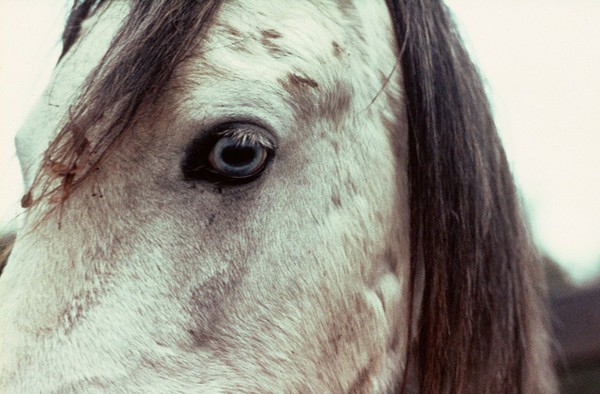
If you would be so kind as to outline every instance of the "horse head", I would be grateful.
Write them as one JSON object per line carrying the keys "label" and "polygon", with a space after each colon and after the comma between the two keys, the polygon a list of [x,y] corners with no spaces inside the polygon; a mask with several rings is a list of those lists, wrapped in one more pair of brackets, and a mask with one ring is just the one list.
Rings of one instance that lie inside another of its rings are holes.
{"label": "horse head", "polygon": [[552,392],[538,269],[506,162],[479,78],[460,42],[445,7],[438,1],[352,1],[172,0],[138,1],[76,0],[63,37],[64,50],[50,85],[16,139],[26,187],[24,221],[0,281],[0,388],[7,392],[390,392],[398,390],[429,392]]}

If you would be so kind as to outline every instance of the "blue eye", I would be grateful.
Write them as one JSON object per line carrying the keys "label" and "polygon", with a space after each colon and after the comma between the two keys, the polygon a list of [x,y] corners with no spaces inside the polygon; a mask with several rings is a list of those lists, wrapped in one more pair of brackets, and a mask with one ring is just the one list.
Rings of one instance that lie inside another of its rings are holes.
{"label": "blue eye", "polygon": [[209,155],[208,161],[213,171],[230,178],[248,178],[256,175],[264,169],[268,156],[268,151],[266,147],[250,138],[237,139],[229,136],[223,136],[217,141]]}
{"label": "blue eye", "polygon": [[260,177],[274,156],[276,148],[275,140],[270,132],[259,126],[249,123],[226,123],[214,128],[211,133],[206,133],[201,137],[193,140],[186,150],[184,158],[181,164],[181,169],[186,180],[191,181],[207,181],[215,184],[232,185],[248,183]]}

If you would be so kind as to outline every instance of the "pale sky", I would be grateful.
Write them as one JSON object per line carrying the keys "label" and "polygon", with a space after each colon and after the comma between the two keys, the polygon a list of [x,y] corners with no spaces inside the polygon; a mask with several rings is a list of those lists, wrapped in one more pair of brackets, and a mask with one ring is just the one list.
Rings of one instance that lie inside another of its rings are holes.
{"label": "pale sky", "polygon": [[[525,200],[537,243],[578,281],[583,283],[600,271],[600,0],[446,0],[456,15],[468,46],[484,75],[494,108],[499,129],[507,150],[514,174]],[[0,226],[6,225],[15,214],[22,191],[18,166],[13,147],[14,134],[46,84],[60,49],[59,41],[65,9],[63,0],[0,0]]]}

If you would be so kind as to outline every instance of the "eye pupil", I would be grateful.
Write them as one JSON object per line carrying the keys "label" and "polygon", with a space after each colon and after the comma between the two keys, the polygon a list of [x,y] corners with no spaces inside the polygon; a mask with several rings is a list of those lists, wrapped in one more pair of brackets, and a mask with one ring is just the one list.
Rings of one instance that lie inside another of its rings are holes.
{"label": "eye pupil", "polygon": [[221,160],[225,163],[233,167],[242,167],[246,166],[254,161],[256,154],[255,148],[251,147],[246,147],[228,146],[222,150],[221,155]]}

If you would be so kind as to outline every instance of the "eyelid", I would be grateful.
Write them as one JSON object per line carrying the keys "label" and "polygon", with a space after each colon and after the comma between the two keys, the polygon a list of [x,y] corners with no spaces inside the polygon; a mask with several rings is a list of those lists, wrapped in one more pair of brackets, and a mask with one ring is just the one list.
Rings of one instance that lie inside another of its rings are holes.
{"label": "eyelid", "polygon": [[233,123],[235,124],[224,125],[225,126],[223,130],[216,133],[219,137],[228,137],[235,141],[241,145],[248,143],[255,145],[260,145],[268,150],[272,151],[277,148],[276,143],[273,138],[269,138],[260,126],[255,126],[250,129],[248,124],[241,124]]}
{"label": "eyelid", "polygon": [[260,130],[260,133],[268,138],[271,142],[273,149],[277,149],[279,145],[280,136],[278,128],[269,122],[255,115],[249,114],[224,114],[220,113],[219,109],[215,109],[213,115],[208,118],[203,118],[191,119],[190,126],[197,131],[197,139],[209,139],[216,136],[220,133],[228,133],[237,126],[242,129],[248,129]]}

